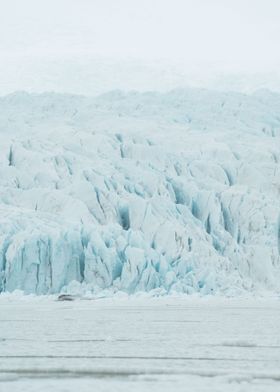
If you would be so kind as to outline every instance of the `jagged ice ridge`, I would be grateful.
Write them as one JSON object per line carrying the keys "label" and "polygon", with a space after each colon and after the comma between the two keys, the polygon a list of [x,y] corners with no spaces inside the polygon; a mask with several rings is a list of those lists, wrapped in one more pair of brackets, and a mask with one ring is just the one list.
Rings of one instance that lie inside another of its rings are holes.
{"label": "jagged ice ridge", "polygon": [[47,294],[77,290],[96,292],[106,289],[131,293],[158,289],[162,292],[215,293],[235,294],[241,290],[280,290],[280,95],[263,90],[251,95],[190,89],[162,93],[150,92],[144,93],[116,91],[96,97],[73,96],[50,93],[38,94],[16,93],[0,98],[0,292],[20,289],[27,293]]}

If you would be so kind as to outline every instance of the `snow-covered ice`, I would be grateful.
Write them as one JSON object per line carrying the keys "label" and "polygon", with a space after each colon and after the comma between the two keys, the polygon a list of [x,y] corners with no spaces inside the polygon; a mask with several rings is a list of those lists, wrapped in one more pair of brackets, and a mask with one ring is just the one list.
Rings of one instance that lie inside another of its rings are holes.
{"label": "snow-covered ice", "polygon": [[186,292],[237,294],[243,291],[280,290],[280,95],[263,90],[250,95],[216,92],[200,89],[186,89],[165,93],[151,92],[144,93],[115,91],[96,97],[48,93],[38,95],[21,92],[0,97],[0,291],[23,290],[27,293],[47,294],[60,292],[80,294],[123,291],[129,293],[154,290],[158,293]]}
{"label": "snow-covered ice", "polygon": [[105,392],[148,391],[156,392],[185,391],[202,392],[211,390],[216,392],[276,392],[280,390],[280,298],[256,298],[228,299],[210,296],[200,298],[193,296],[172,296],[157,298],[148,298],[144,296],[94,300],[90,301],[58,302],[46,297],[35,297],[1,294],[0,299],[0,392],[67,391],[90,392],[94,390]]}

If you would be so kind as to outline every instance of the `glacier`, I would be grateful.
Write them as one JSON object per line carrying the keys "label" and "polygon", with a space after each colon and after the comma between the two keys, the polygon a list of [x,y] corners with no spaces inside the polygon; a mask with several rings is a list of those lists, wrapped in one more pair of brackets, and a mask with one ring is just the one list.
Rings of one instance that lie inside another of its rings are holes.
{"label": "glacier", "polygon": [[47,294],[80,290],[84,292],[123,291],[130,294],[141,291],[174,292],[210,294],[220,293],[229,295],[244,291],[256,292],[267,291],[279,292],[280,286],[280,94],[261,89],[249,95],[233,92],[224,92],[190,88],[165,92],[112,91],[95,97],[53,93],[37,94],[18,92],[0,98],[0,292],[22,290],[26,293]]}

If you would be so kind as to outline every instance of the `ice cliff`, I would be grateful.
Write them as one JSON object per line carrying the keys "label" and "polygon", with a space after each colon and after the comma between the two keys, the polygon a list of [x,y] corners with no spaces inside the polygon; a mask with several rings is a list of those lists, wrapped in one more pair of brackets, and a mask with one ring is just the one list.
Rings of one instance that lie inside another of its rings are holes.
{"label": "ice cliff", "polygon": [[115,91],[98,97],[71,96],[48,93],[36,95],[20,92],[0,98],[0,291],[23,290],[27,293],[56,293],[75,280],[88,290],[96,291],[108,288],[132,293],[160,288],[165,292],[233,293],[237,290],[280,290],[280,95],[263,90],[250,95],[189,89],[162,93],[150,92],[144,93]]}

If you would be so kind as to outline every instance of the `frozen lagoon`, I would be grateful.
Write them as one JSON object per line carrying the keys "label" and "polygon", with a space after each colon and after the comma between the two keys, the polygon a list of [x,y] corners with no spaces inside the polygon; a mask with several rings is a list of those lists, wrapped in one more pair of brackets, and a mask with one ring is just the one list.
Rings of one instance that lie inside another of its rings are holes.
{"label": "frozen lagoon", "polygon": [[280,298],[244,299],[239,298],[231,299],[212,297],[201,298],[189,296],[157,298],[139,297],[90,300],[76,300],[72,302],[56,302],[53,297],[38,297],[2,295],[0,299],[0,392],[77,391],[81,392],[98,391],[216,391],[280,391]]}

